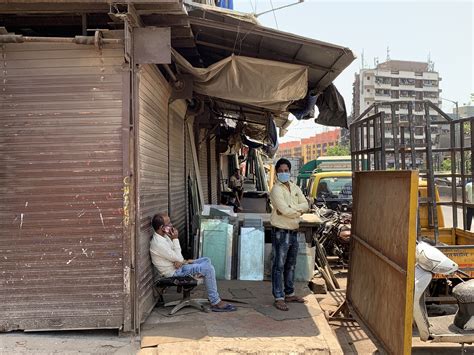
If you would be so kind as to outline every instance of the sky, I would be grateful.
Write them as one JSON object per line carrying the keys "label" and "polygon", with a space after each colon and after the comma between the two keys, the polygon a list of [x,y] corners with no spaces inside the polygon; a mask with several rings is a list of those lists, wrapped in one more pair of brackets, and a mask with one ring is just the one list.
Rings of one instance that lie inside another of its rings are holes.
{"label": "sky", "polygon": [[[427,61],[428,55],[435,64],[435,70],[439,72],[442,79],[440,83],[441,97],[464,104],[469,102],[470,94],[474,92],[474,71],[473,36],[474,0],[465,1],[453,0],[447,1],[409,0],[389,1],[385,0],[369,1],[306,0],[300,4],[259,16],[258,20],[265,26],[347,47],[353,51],[357,58],[334,82],[344,98],[349,115],[351,110],[354,75],[362,67],[361,56],[363,51],[365,67],[374,67],[374,57],[382,63],[386,59],[388,46],[390,59],[397,60]],[[243,12],[258,13],[292,3],[299,0],[234,0],[234,10]],[[303,121],[294,121],[282,142],[308,137],[327,128],[315,124],[313,120]],[[442,109],[451,113],[454,105],[447,101],[443,101]]]}

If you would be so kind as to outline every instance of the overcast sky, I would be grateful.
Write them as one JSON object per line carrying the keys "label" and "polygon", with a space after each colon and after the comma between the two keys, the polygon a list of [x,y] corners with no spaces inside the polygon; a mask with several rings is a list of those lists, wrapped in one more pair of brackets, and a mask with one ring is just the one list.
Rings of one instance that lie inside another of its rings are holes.
{"label": "overcast sky", "polygon": [[[354,75],[361,67],[361,55],[363,50],[365,66],[373,66],[375,56],[382,62],[386,59],[388,46],[391,59],[402,60],[426,61],[429,54],[442,78],[440,85],[442,90],[441,97],[455,101],[459,101],[460,105],[469,102],[470,93],[474,93],[474,75],[473,34],[474,0],[429,1],[425,0],[413,1],[388,1],[384,0],[368,1],[305,0],[303,3],[263,15],[258,18],[262,25],[347,47],[353,51],[357,58],[335,81],[336,86],[344,97],[349,114],[351,110],[352,98],[352,86]],[[234,0],[234,9],[238,11],[259,13],[272,8],[272,1],[274,8],[299,1],[297,0]],[[286,141],[309,136],[324,129],[310,121],[293,123],[287,135],[282,141]],[[443,101],[443,110],[452,112],[453,103]]]}

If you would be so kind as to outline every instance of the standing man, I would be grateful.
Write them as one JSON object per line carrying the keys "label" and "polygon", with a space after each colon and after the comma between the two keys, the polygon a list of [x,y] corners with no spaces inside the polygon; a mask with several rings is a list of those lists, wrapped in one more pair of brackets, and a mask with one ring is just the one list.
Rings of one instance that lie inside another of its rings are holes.
{"label": "standing man", "polygon": [[[474,215],[474,207],[466,207],[466,230],[469,231],[471,230],[472,219]],[[474,199],[473,198],[473,190],[472,181],[469,181],[466,185],[466,203],[471,204],[473,204]]]}
{"label": "standing man", "polygon": [[308,203],[299,187],[290,180],[291,163],[286,159],[282,158],[277,161],[275,168],[277,176],[277,180],[272,189],[270,194],[270,198],[273,208],[270,221],[272,226],[272,292],[275,299],[274,305],[279,310],[288,311],[288,307],[286,303],[290,302],[305,303],[304,299],[295,295],[294,288],[294,279],[298,248],[297,232],[299,225],[299,219],[302,214],[308,210]]}
{"label": "standing man", "polygon": [[237,205],[241,211],[241,202],[243,195],[243,178],[241,174],[240,173],[240,169],[236,168],[233,175],[230,178],[230,187],[234,193],[237,201]]}
{"label": "standing man", "polygon": [[150,245],[150,252],[153,264],[164,277],[170,277],[174,276],[178,277],[191,275],[204,277],[204,281],[207,291],[209,300],[211,304],[211,310],[215,312],[228,312],[235,311],[236,307],[221,300],[218,292],[214,267],[211,263],[209,258],[201,258],[194,260],[184,260],[179,242],[177,229],[172,226],[169,216],[165,214],[156,214],[152,220],[152,225],[154,232]]}

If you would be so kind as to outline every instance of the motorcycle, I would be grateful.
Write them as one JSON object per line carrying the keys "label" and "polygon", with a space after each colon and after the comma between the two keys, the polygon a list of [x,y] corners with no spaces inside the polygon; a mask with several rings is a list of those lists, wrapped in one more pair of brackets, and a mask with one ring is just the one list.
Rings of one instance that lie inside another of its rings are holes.
{"label": "motorcycle", "polygon": [[347,264],[349,260],[350,241],[351,231],[351,214],[329,209],[324,205],[315,208],[315,212],[320,218],[322,222],[316,233],[318,237],[319,242],[325,250],[326,255],[337,256],[342,263]]}
{"label": "motorcycle", "polygon": [[421,241],[416,245],[416,256],[415,277],[414,300],[413,316],[421,340],[426,341],[431,340],[437,342],[445,342],[470,343],[474,341],[474,280],[472,280],[458,284],[453,290],[453,295],[456,299],[458,304],[458,310],[454,316],[450,315],[438,317],[428,317],[425,301],[425,294],[428,287],[435,274],[448,275],[460,272],[456,263],[450,259],[435,247],[425,242]]}

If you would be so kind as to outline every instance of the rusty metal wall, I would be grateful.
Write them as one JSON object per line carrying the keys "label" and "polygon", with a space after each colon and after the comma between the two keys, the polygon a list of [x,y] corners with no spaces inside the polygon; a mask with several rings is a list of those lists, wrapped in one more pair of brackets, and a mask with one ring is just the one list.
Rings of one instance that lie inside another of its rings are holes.
{"label": "rusty metal wall", "polygon": [[106,47],[99,51],[92,46],[65,44],[6,44],[0,45],[0,191],[0,331],[19,329],[29,330],[99,328],[121,328],[124,320],[124,273],[122,221],[123,217],[122,82],[123,48]]}
{"label": "rusty metal wall", "polygon": [[169,191],[170,201],[169,205],[170,217],[174,226],[179,229],[180,240],[183,247],[186,239],[185,235],[186,229],[186,194],[187,190],[186,185],[185,156],[185,125],[184,120],[187,107],[185,100],[174,100],[169,107]]}
{"label": "rusty metal wall", "polygon": [[209,204],[210,202],[209,196],[208,181],[208,156],[207,143],[206,139],[208,130],[204,129],[200,129],[198,137],[200,138],[196,142],[196,148],[198,151],[199,169],[201,177],[201,182],[203,193],[204,199],[204,203]]}
{"label": "rusty metal wall", "polygon": [[155,303],[152,290],[153,272],[149,251],[150,238],[153,233],[151,222],[153,215],[160,212],[167,213],[169,208],[168,194],[169,190],[168,171],[168,102],[170,94],[170,87],[156,67],[151,65],[142,66],[138,75],[138,136],[138,190],[139,198],[138,211],[139,235],[137,239],[137,254],[136,259],[138,304],[140,320],[143,321],[152,309]]}

